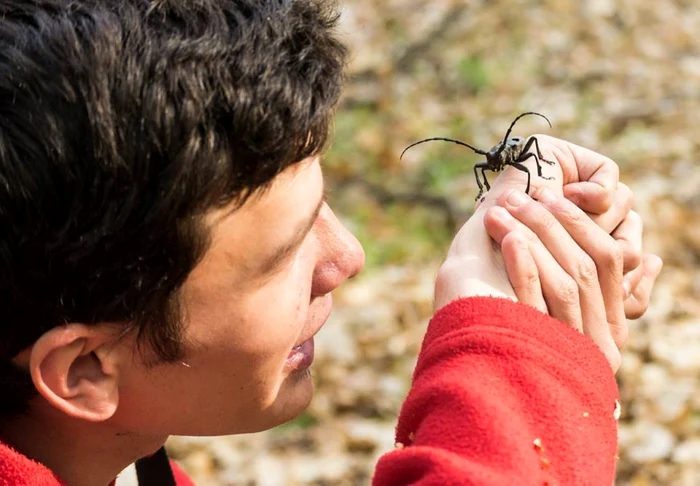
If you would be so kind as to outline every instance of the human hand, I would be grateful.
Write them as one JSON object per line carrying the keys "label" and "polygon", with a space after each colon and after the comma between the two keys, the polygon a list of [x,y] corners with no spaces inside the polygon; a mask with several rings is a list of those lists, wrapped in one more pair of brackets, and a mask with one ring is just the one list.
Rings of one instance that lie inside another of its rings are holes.
{"label": "human hand", "polygon": [[[637,317],[646,310],[651,289],[648,280],[641,277],[651,275],[650,263],[641,266],[641,221],[636,214],[630,211],[632,204],[632,194],[627,187],[619,183],[619,169],[612,160],[588,149],[545,135],[536,135],[544,159],[555,161],[554,165],[543,164],[543,173],[549,180],[537,177],[534,157],[525,162],[531,173],[531,191],[535,192],[543,188],[548,188],[558,195],[563,195],[589,214],[597,223],[616,238],[623,250],[625,280],[631,289],[630,298],[626,303],[625,310],[628,317]],[[493,247],[481,223],[488,208],[494,205],[499,195],[513,188],[524,189],[527,174],[508,166],[493,184],[492,188],[477,206],[475,213],[457,234],[450,248],[447,258],[441,267],[436,283],[435,302],[436,309],[459,297],[478,295],[492,295],[516,298],[503,267],[500,257]]]}
{"label": "human hand", "polygon": [[[536,176],[534,158],[529,159],[529,167],[532,173],[531,194],[537,194],[541,188],[553,189],[556,194],[560,194],[581,208],[599,226],[611,235],[622,249],[625,297],[624,311],[627,318],[634,319],[641,317],[647,310],[652,288],[657,275],[655,271],[661,262],[655,255],[642,255],[642,219],[633,209],[634,195],[628,186],[619,182],[619,168],[611,159],[586,148],[546,135],[534,135],[538,140],[544,158],[556,162],[554,166],[544,165],[545,175],[554,176],[556,181],[560,176],[563,185],[559,193],[559,186]],[[509,166],[503,173],[503,183],[518,188],[525,184],[526,174]]]}
{"label": "human hand", "polygon": [[[623,284],[624,252],[619,242],[572,202],[545,189],[534,191],[532,199],[516,189],[499,195],[496,206],[489,209],[484,219],[486,230],[500,244],[505,266],[518,300],[530,305],[563,321],[592,338],[604,354],[615,373],[620,367],[619,348],[626,342],[628,330],[625,308],[625,292]],[[635,286],[643,293],[639,300],[646,303],[655,279],[661,269],[661,260],[652,254],[643,259],[642,268],[646,267]],[[628,229],[617,227],[625,241],[634,239],[634,233],[641,233],[641,226],[637,230],[631,220]]]}
{"label": "human hand", "polygon": [[[557,138],[542,134],[531,135],[536,138],[544,159],[554,162],[553,166],[540,162],[545,179],[538,177],[535,157],[530,157],[524,163],[531,173],[531,193],[545,187],[553,190],[555,194],[562,195],[591,215],[601,215],[610,210],[616,201],[617,189],[619,181],[619,166],[609,158],[584,147]],[[507,188],[524,189],[527,179],[527,174],[511,166],[507,166],[496,181]],[[484,202],[497,196],[493,190],[488,192],[477,208]],[[536,149],[532,146],[531,153]]]}
{"label": "human hand", "polygon": [[[499,195],[510,190],[525,187],[527,174],[512,167],[507,167],[492,184],[491,189],[477,205],[474,213],[458,232],[449,248],[446,260],[441,265],[435,285],[435,306],[436,310],[453,300],[462,297],[481,295],[491,295],[517,299],[503,266],[501,255],[484,228],[483,219],[488,208],[494,205]],[[530,158],[523,164],[530,170],[532,191],[547,187],[560,196],[565,182],[572,186],[571,196],[579,199],[585,210],[603,214],[612,204],[614,191],[619,177],[617,164],[593,152],[551,137],[536,135],[544,158],[554,161],[554,165],[542,164],[547,179],[537,177],[535,158]]]}

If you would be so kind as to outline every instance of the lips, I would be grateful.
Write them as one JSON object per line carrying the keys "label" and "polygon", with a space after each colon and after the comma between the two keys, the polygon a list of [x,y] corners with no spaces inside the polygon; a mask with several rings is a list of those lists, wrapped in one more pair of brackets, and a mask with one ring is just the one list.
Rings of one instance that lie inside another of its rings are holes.
{"label": "lips", "polygon": [[314,356],[314,342],[313,338],[311,338],[299,345],[294,347],[285,361],[285,367],[291,370],[299,371],[307,369],[312,364]]}
{"label": "lips", "polygon": [[[285,367],[295,370],[302,370],[308,368],[313,361],[314,353],[314,336],[323,326],[327,321],[332,309],[332,300],[330,294],[326,294],[324,303],[320,309],[312,311],[311,320],[319,323],[312,332],[302,337],[303,341],[293,347],[285,361]],[[319,314],[323,316],[320,320],[315,318]]]}

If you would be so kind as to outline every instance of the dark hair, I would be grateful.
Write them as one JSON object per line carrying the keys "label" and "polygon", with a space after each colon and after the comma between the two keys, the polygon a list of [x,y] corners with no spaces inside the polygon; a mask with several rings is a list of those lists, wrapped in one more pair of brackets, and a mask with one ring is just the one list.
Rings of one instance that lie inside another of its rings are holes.
{"label": "dark hair", "polygon": [[179,288],[209,245],[202,216],[206,211],[233,203],[243,204],[249,196],[265,188],[283,169],[323,150],[342,85],[346,51],[333,32],[338,17],[334,6],[320,0],[0,0],[0,390],[0,415],[22,412],[34,390],[27,376],[11,365],[11,358],[51,328],[67,322],[118,322],[138,329],[140,343],[147,342],[159,360],[178,360],[182,327],[177,296]]}

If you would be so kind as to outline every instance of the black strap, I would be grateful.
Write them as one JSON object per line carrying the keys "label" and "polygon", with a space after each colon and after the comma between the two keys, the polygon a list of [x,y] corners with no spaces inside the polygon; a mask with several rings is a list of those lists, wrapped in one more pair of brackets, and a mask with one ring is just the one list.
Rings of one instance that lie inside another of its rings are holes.
{"label": "black strap", "polygon": [[164,447],[161,447],[156,453],[150,456],[137,460],[135,464],[138,481],[139,486],[176,486],[175,480],[171,469],[169,460]]}

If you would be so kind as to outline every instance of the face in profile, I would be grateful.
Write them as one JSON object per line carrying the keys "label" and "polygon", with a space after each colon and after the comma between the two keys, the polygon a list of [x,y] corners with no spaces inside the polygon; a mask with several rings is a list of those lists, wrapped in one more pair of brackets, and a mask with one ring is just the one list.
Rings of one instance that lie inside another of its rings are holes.
{"label": "face in profile", "polygon": [[[331,291],[362,268],[365,256],[359,243],[341,224],[324,200],[323,176],[318,158],[314,157],[289,168],[275,178],[269,189],[251,198],[239,210],[216,210],[206,217],[212,234],[210,247],[189,276],[180,293],[185,323],[182,363],[147,366],[137,359],[120,373],[119,405],[111,421],[119,428],[143,433],[185,435],[214,435],[260,431],[282,423],[296,416],[307,407],[314,391],[309,369],[313,360],[313,338],[326,322],[332,307]],[[127,339],[119,345],[134,350],[133,340]]]}

